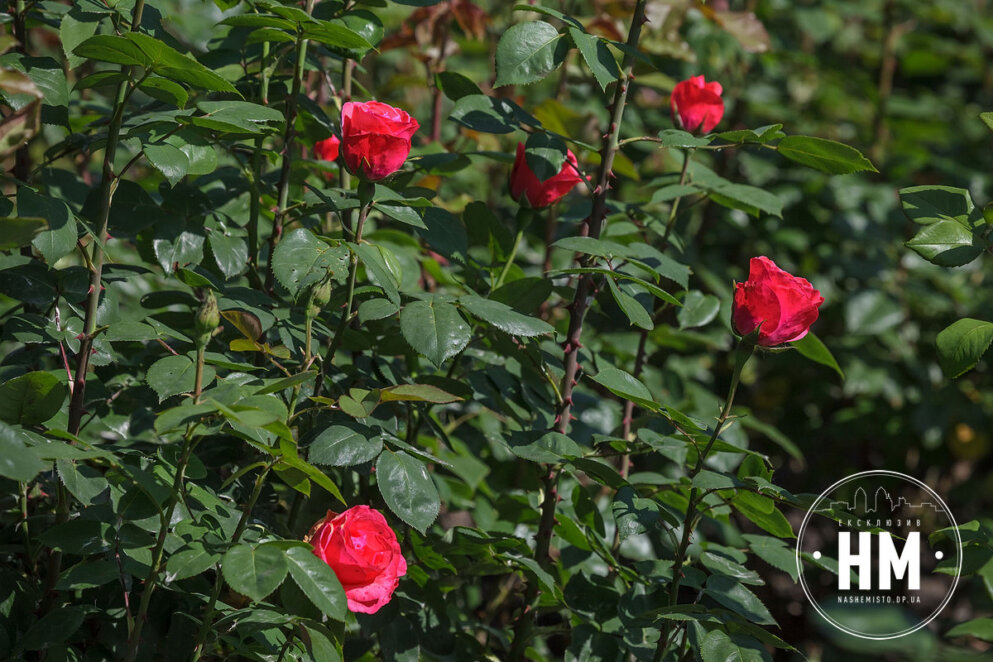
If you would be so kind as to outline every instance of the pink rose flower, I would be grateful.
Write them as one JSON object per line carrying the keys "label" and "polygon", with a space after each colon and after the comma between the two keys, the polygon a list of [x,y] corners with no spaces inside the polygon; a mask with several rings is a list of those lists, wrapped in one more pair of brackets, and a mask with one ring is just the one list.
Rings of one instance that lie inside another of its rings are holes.
{"label": "pink rose flower", "polygon": [[401,576],[405,575],[407,567],[395,533],[380,512],[361,504],[336,515],[329,511],[325,518],[314,525],[310,541],[314,548],[314,553],[332,568],[345,590],[348,608],[354,612],[373,614],[390,601]]}
{"label": "pink rose flower", "polygon": [[762,323],[757,343],[762,346],[774,346],[799,340],[806,336],[811,326],[818,317],[818,309],[824,300],[820,293],[804,278],[794,276],[780,269],[773,261],[766,257],[751,258],[749,277],[745,283],[736,283],[732,313],[732,322],[735,329],[741,335],[750,334]]}

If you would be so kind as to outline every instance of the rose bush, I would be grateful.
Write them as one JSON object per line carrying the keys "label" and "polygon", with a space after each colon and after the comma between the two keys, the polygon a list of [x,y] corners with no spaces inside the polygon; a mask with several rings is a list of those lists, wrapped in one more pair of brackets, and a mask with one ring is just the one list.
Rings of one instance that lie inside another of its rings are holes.
{"label": "rose bush", "polygon": [[[902,4],[877,17],[833,2],[789,9],[758,2],[754,13],[718,3],[609,2],[511,6],[499,3],[218,0],[212,7],[161,0],[128,3],[12,3],[3,58],[1,149],[9,160],[0,248],[0,484],[3,488],[0,658],[88,660],[717,660],[848,654],[857,644],[821,632],[796,582],[795,529],[818,487],[863,462],[929,472],[945,486],[968,539],[968,588],[933,627],[888,650],[937,659],[963,654],[938,638],[962,615],[979,613],[990,575],[982,477],[982,395],[971,377],[929,401],[937,363],[923,351],[928,307],[951,313],[919,280],[937,277],[898,253],[902,229],[890,178],[911,179],[908,167],[950,167],[929,154],[941,115],[931,80],[950,44],[910,53],[899,68]],[[971,197],[933,187],[923,196],[904,191],[904,209],[928,231],[913,250],[948,267],[982,251],[988,237]],[[913,10],[924,42],[967,30],[964,2]],[[978,50],[942,78],[948,89],[989,79]],[[967,270],[941,281],[954,303],[983,275]],[[954,341],[949,354],[979,365],[984,343]],[[979,650],[982,619],[951,636]],[[846,43],[880,76],[853,76]],[[943,426],[955,420],[955,446],[940,456]],[[865,619],[903,618],[887,607],[866,606]],[[964,140],[957,147],[984,164],[990,155]],[[929,74],[911,85],[891,78],[901,71]],[[978,99],[976,90],[954,89],[949,99]]]}

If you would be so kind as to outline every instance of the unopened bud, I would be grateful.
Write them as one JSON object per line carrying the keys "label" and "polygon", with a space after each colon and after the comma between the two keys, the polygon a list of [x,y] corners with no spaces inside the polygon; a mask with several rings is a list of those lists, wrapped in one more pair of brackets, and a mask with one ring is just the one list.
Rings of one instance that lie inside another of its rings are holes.
{"label": "unopened bud", "polygon": [[204,345],[208,342],[214,331],[218,326],[220,322],[220,316],[214,291],[207,289],[205,297],[196,314],[195,325],[195,332],[200,346]]}

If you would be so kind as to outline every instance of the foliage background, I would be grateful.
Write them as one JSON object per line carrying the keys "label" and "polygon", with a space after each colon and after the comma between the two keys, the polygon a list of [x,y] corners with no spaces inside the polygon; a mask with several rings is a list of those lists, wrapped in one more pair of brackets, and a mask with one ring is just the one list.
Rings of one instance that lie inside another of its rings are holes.
{"label": "foliage background", "polygon": [[[725,150],[699,158],[722,177],[769,190],[783,201],[782,215],[750,215],[703,200],[679,216],[672,256],[693,268],[688,289],[719,297],[721,310],[702,325],[684,324],[670,309],[654,329],[643,379],[658,402],[711,422],[730,380],[729,283],[744,278],[749,257],[763,254],[812,281],[826,299],[815,331],[835,355],[846,378],[793,352],[755,357],[747,366],[735,410],[749,415],[721,437],[770,455],[777,484],[795,494],[818,492],[830,481],[857,470],[882,467],[920,476],[945,496],[960,522],[988,518],[993,501],[989,369],[985,360],[959,380],[949,380],[938,365],[935,336],[957,318],[989,316],[988,261],[947,269],[930,264],[903,246],[916,229],[901,211],[897,188],[940,183],[968,189],[979,208],[991,200],[991,135],[977,116],[993,106],[993,13],[988,2],[874,0],[809,2],[771,0],[727,3],[651,2],[641,47],[651,62],[639,64],[622,136],[653,135],[671,126],[667,96],[674,82],[699,73],[723,83],[727,112],[719,131],[782,123],[787,133],[827,137],[863,150],[880,172],[833,176],[801,168],[764,149]],[[275,310],[238,266],[250,196],[244,170],[253,140],[210,134],[218,165],[174,182],[141,158],[115,193],[104,321],[111,328],[93,360],[92,414],[81,436],[94,455],[64,453],[59,472],[38,466],[23,496],[15,480],[4,479],[2,655],[76,659],[120,655],[122,617],[117,565],[124,521],[134,520],[144,536],[158,529],[157,519],[130,484],[165,485],[179,449],[177,434],[158,434],[155,414],[184,400],[151,383],[150,366],[169,354],[155,339],[169,331],[128,328],[148,315],[188,338],[197,301],[190,286],[170,274],[172,261],[197,263],[225,285],[220,308],[249,308],[267,326],[289,319],[268,341],[292,347],[297,367],[304,308],[280,289]],[[540,577],[518,540],[536,528],[541,468],[507,452],[506,434],[531,416],[549,426],[554,416],[540,394],[542,378],[523,366],[520,349],[483,320],[471,320],[484,338],[437,371],[405,346],[395,317],[367,323],[359,309],[360,327],[346,329],[328,396],[337,399],[350,387],[379,387],[417,377],[478,404],[390,405],[376,419],[407,434],[410,414],[420,422],[405,442],[420,450],[442,504],[441,517],[424,534],[394,519],[412,569],[388,611],[326,630],[329,642],[348,629],[345,658],[476,659],[484,649],[503,659],[526,585]],[[347,8],[370,41],[385,40],[355,71],[353,95],[400,105],[422,121],[413,155],[476,152],[469,159],[422,161],[401,183],[437,192],[423,231],[376,216],[365,237],[393,251],[403,295],[470,279],[464,255],[482,264],[505,257],[517,209],[504,187],[513,148],[521,136],[475,132],[450,119],[458,92],[435,93],[435,72],[459,72],[489,94],[512,100],[561,134],[596,145],[606,120],[604,96],[574,50],[560,69],[536,85],[494,88],[493,49],[509,26],[535,17],[504,2],[418,6],[370,3]],[[17,4],[27,13],[28,49],[28,72],[45,93],[40,136],[20,153],[5,181],[6,212],[52,218],[65,213],[46,200],[63,200],[82,228],[91,215],[111,91],[72,89],[98,66],[65,54],[87,31],[73,16],[112,11],[93,2]],[[30,371],[45,371],[65,382],[57,341],[73,351],[87,279],[71,239],[63,256],[44,267],[45,248],[2,257],[3,383]],[[818,625],[792,580],[777,567],[750,559],[767,584],[753,587],[780,626],[774,631],[810,659],[951,659],[988,650],[981,638],[943,638],[952,625],[990,614],[993,578],[987,541],[937,629],[874,647]],[[565,604],[539,619],[538,655],[583,659],[584,629],[565,637],[561,625],[612,620],[638,591],[568,579],[602,569],[602,560],[557,529]],[[215,25],[240,9],[193,2],[155,2],[143,16],[146,30],[236,83],[247,29]],[[232,523],[252,491],[256,452],[219,423],[201,445],[188,477]],[[225,591],[230,625],[213,650],[256,659],[276,659],[292,621],[316,617],[285,606],[303,602],[287,580],[271,608],[254,608]],[[150,607],[146,646],[194,638],[225,542],[220,539],[201,572],[165,585]],[[132,467],[116,476],[112,503],[88,511],[103,529],[74,531],[57,594],[64,621],[38,621],[52,606],[43,567],[70,530],[54,528],[59,477],[70,489],[74,516],[107,474],[104,449]],[[314,484],[306,501],[273,477],[264,484],[246,537],[299,538],[335,501]],[[679,151],[634,142],[618,158],[615,200],[648,205],[653,192],[679,175]],[[632,370],[640,335],[608,296],[601,296],[588,317],[590,361]],[[623,403],[587,380],[576,394],[572,438],[585,447],[622,426]],[[611,539],[610,495],[567,479],[560,516]],[[321,187],[323,167],[298,146],[289,195],[312,226],[324,216],[320,197],[301,182]],[[564,2],[559,8],[623,42],[633,2]],[[325,81],[341,87],[341,57],[326,49],[310,61],[304,87],[332,119],[337,115]],[[367,502],[387,510],[369,462],[350,470],[325,468],[350,503]],[[137,118],[174,108],[138,93],[117,167],[169,127],[135,131]],[[509,279],[540,276],[546,256],[546,227],[532,221]],[[266,362],[228,348],[238,334],[227,323],[209,350],[218,375],[252,370]],[[681,475],[673,456],[635,455],[632,472],[663,485]],[[589,198],[578,189],[559,206],[554,237],[570,236],[588,212]],[[133,605],[149,567],[148,544],[122,554]],[[544,316],[562,332],[568,292],[559,290],[521,312]],[[628,542],[620,550],[630,565],[666,551],[663,535]],[[316,108],[304,107],[297,127],[305,147],[331,130]],[[263,218],[275,204],[281,154],[265,152]],[[705,520],[703,535],[733,546],[754,527],[738,518],[729,530]],[[53,439],[68,426],[62,402],[51,419],[19,422]],[[641,232],[616,206],[607,233],[625,244]],[[293,62],[286,60],[275,71],[270,101],[281,113]],[[317,331],[330,336],[343,301],[334,297]],[[495,540],[451,537],[455,525],[474,525]],[[208,239],[204,249],[184,252],[182,230]],[[553,251],[550,267],[569,267],[571,252]],[[314,13],[326,19],[343,7],[321,1]],[[714,11],[754,12],[754,19],[718,17]],[[170,555],[184,548],[178,529],[166,548]],[[269,364],[259,375],[271,385],[280,374]],[[55,291],[63,297],[60,321],[53,320]],[[25,442],[5,429],[5,449]],[[795,529],[803,510],[783,508]],[[280,144],[276,130],[265,138],[267,148]],[[46,196],[34,202],[25,182]],[[250,424],[234,423],[250,439]]]}

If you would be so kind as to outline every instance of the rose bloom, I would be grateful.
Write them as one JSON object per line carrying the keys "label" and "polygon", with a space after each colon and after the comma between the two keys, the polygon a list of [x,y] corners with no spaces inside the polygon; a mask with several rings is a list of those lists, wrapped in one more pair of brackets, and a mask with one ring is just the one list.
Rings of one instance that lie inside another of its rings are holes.
{"label": "rose bloom", "polygon": [[718,125],[722,118],[725,110],[724,103],[721,97],[722,87],[720,83],[716,82],[705,83],[704,76],[700,75],[681,82],[674,87],[670,100],[673,122],[685,130],[692,132],[699,128],[703,133],[709,133]]}
{"label": "rose bloom", "polygon": [[364,103],[348,102],[343,105],[341,119],[341,146],[346,167],[353,173],[369,181],[378,181],[397,171],[403,164],[411,150],[411,138],[419,127],[419,123],[404,111],[381,102],[370,101]]}
{"label": "rose bloom", "polygon": [[766,257],[751,258],[748,281],[736,284],[732,312],[732,322],[735,329],[742,336],[752,332],[761,324],[757,344],[763,346],[774,346],[799,340],[806,336],[812,324],[818,317],[818,308],[824,300],[820,293],[804,278],[794,276],[780,269],[773,261]]}
{"label": "rose bloom", "polygon": [[559,173],[543,181],[539,180],[527,164],[524,143],[518,143],[515,161],[511,171],[509,188],[511,195],[515,200],[520,200],[524,195],[531,207],[538,208],[548,207],[561,199],[575,187],[582,179],[578,173],[578,161],[571,150],[567,150],[566,159]]}
{"label": "rose bloom", "polygon": [[337,160],[339,153],[340,141],[337,136],[332,135],[331,137],[317,142],[314,146],[313,153],[316,159],[327,161],[333,161]]}
{"label": "rose bloom", "polygon": [[326,517],[313,526],[309,542],[313,545],[314,553],[332,568],[344,588],[348,607],[351,611],[370,614],[375,613],[390,601],[401,576],[405,575],[407,567],[395,533],[380,512],[363,504],[348,509],[337,515],[329,511]]}

